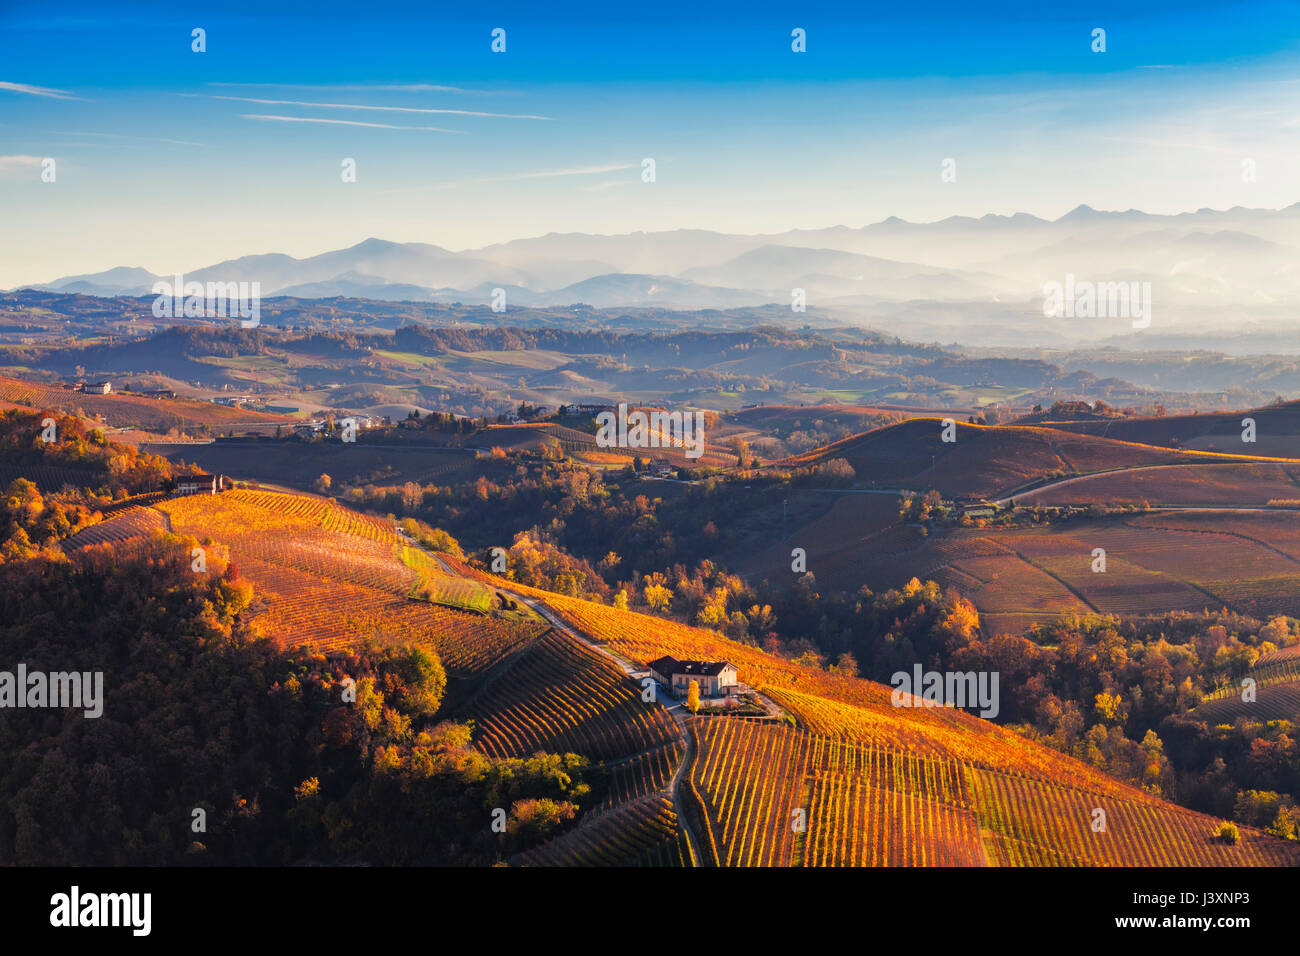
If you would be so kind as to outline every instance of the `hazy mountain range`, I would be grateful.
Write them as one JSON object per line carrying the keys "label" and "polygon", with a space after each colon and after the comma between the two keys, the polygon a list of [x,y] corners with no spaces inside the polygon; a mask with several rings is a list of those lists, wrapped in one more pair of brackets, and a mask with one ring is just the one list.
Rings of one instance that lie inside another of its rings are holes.
{"label": "hazy mountain range", "polygon": [[[792,301],[792,289],[803,289],[809,309],[835,312],[900,332],[970,339],[976,331],[984,344],[1014,344],[1027,335],[1038,343],[1130,335],[1120,320],[1044,319],[1041,306],[1044,284],[1072,274],[1077,280],[1151,282],[1153,306],[1150,334],[1300,325],[1300,207],[1299,203],[1282,209],[1201,210],[1175,215],[1099,211],[1082,205],[1053,222],[1023,213],[914,223],[894,218],[860,228],[838,227],[763,235],[738,235],[699,230],[614,235],[552,234],[457,252],[426,243],[396,243],[377,239],[303,259],[275,253],[245,256],[186,273],[187,281],[259,281],[262,296],[337,297],[488,304],[499,287],[512,307],[587,304],[598,307],[724,308]],[[141,268],[119,267],[95,274],[71,276],[27,288],[98,295],[150,295],[156,276]]]}

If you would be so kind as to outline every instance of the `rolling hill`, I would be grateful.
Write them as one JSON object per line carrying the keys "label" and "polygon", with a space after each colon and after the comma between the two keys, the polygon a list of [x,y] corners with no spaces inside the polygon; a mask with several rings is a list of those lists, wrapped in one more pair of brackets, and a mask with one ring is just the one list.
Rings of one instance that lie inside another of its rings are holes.
{"label": "rolling hill", "polygon": [[[1154,417],[1094,419],[1054,421],[1038,416],[1043,426],[1061,430],[1147,444],[1195,450],[1289,458],[1300,457],[1300,402],[1286,402],[1275,406],[1238,411]],[[1243,442],[1244,422],[1246,418],[1254,419],[1255,427],[1254,442]]]}
{"label": "rolling hill", "polygon": [[153,398],[127,393],[87,394],[16,378],[0,377],[0,406],[59,411],[119,428],[137,428],[149,432],[162,433],[174,428],[182,429],[206,426],[214,429],[272,427],[292,420],[285,416],[182,398]]}
{"label": "rolling hill", "polygon": [[[1253,830],[1233,849],[1208,836],[1216,821],[1113,780],[1083,764],[957,710],[893,707],[888,687],[799,665],[697,628],[499,581],[499,585],[537,600],[578,633],[627,660],[641,665],[662,655],[732,661],[743,679],[778,704],[795,724],[705,716],[688,719],[693,755],[682,810],[700,832],[703,860],[719,865],[1031,865],[1293,865],[1300,862],[1300,847]],[[1105,832],[1093,829],[1098,810],[1104,810]],[[485,581],[492,577],[465,569]]]}
{"label": "rolling hill", "polygon": [[[236,491],[129,505],[67,542],[74,549],[167,529],[214,540],[257,590],[255,627],[278,641],[326,649],[366,641],[412,641],[438,650],[453,680],[453,711],[475,720],[474,746],[499,757],[552,749],[585,753],[601,768],[601,798],[566,833],[514,860],[523,865],[1183,865],[1300,865],[1300,846],[1246,828],[1232,847],[1211,837],[1217,821],[1166,802],[984,720],[954,709],[893,706],[889,687],[791,662],[701,629],[527,587],[486,574],[450,557],[418,554],[385,521],[349,511],[321,498],[259,491]],[[645,699],[636,669],[663,655],[729,660],[781,719],[686,715]],[[492,594],[490,614],[471,614],[412,596],[420,579],[441,579],[448,604],[468,605],[467,594]],[[1105,831],[1093,829],[1098,809],[1105,814]]]}
{"label": "rolling hill", "polygon": [[945,496],[1004,497],[1019,494],[1051,478],[1147,466],[1280,460],[1263,456],[1189,451],[1032,425],[989,426],[954,421],[951,443],[943,441],[944,421],[938,418],[913,418],[903,422],[855,435],[801,455],[772,462],[775,467],[806,467],[842,457],[854,468],[860,483],[873,487],[918,490],[936,489]]}

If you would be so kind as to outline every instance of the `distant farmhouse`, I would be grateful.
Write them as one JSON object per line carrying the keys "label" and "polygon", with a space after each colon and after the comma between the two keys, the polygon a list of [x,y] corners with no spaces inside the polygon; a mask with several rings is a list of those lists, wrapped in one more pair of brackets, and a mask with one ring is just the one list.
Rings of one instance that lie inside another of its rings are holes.
{"label": "distant farmhouse", "polygon": [[960,514],[974,518],[981,517],[991,517],[997,513],[997,506],[985,499],[972,496],[955,496],[952,503]]}
{"label": "distant farmhouse", "polygon": [[594,416],[602,412],[615,410],[615,406],[607,404],[565,404],[559,406],[558,413],[561,417],[580,417],[590,415]]}
{"label": "distant farmhouse", "polygon": [[679,660],[670,656],[665,656],[649,663],[649,670],[656,680],[670,687],[677,697],[685,694],[692,680],[698,681],[701,697],[734,696],[742,691],[735,666],[724,661]]}
{"label": "distant farmhouse", "polygon": [[85,383],[80,390],[87,394],[93,394],[106,395],[111,393],[112,389],[111,381],[102,381],[101,382]]}
{"label": "distant farmhouse", "polygon": [[203,473],[178,474],[174,479],[176,493],[180,495],[209,494],[215,494],[233,487],[233,482],[224,475],[215,475]]}

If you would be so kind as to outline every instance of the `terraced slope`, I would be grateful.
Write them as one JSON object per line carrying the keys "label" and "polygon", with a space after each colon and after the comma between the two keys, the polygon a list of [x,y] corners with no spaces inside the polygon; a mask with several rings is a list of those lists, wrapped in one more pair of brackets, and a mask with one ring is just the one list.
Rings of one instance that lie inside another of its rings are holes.
{"label": "terraced slope", "polygon": [[[1295,720],[1300,717],[1300,645],[1296,645],[1262,655],[1241,679],[1227,682],[1208,695],[1196,709],[1196,714],[1206,720],[1221,723],[1230,723],[1239,717],[1255,720]],[[1254,681],[1252,700],[1243,682],[1246,677]]]}
{"label": "terraced slope", "polygon": [[703,800],[706,832],[699,834],[722,865],[1300,865],[1300,845],[1245,828],[1240,843],[1230,847],[1212,837],[1219,821],[1176,806],[1006,730],[954,709],[892,706],[888,687],[794,664],[704,630],[571,598],[511,585],[515,591],[539,599],[576,630],[641,665],[661,655],[728,660],[737,665],[740,678],[774,701],[795,720],[795,728],[716,715],[691,720],[696,752],[688,784]]}
{"label": "terraced slope", "polygon": [[662,707],[642,702],[640,689],[606,658],[564,634],[552,630],[513,657],[501,674],[494,675],[465,711],[476,725],[475,745],[489,755],[501,757],[527,756],[537,751],[582,753],[599,760],[620,758],[662,748],[678,739],[675,726]]}
{"label": "terraced slope", "polygon": [[516,863],[527,866],[690,866],[690,851],[685,839],[678,833],[675,811],[670,800],[661,794],[653,794],[621,805],[608,812],[592,816],[575,829],[517,858]]}

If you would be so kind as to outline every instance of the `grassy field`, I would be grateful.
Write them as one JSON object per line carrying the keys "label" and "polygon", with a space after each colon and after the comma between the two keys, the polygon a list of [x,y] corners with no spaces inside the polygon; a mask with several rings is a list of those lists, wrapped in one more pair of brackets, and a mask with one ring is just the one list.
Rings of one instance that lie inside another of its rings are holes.
{"label": "grassy field", "polygon": [[409,598],[486,614],[491,610],[494,603],[494,594],[489,588],[478,582],[445,574],[432,556],[421,549],[409,546],[402,546],[401,555],[403,563],[414,572],[415,576],[408,594]]}

